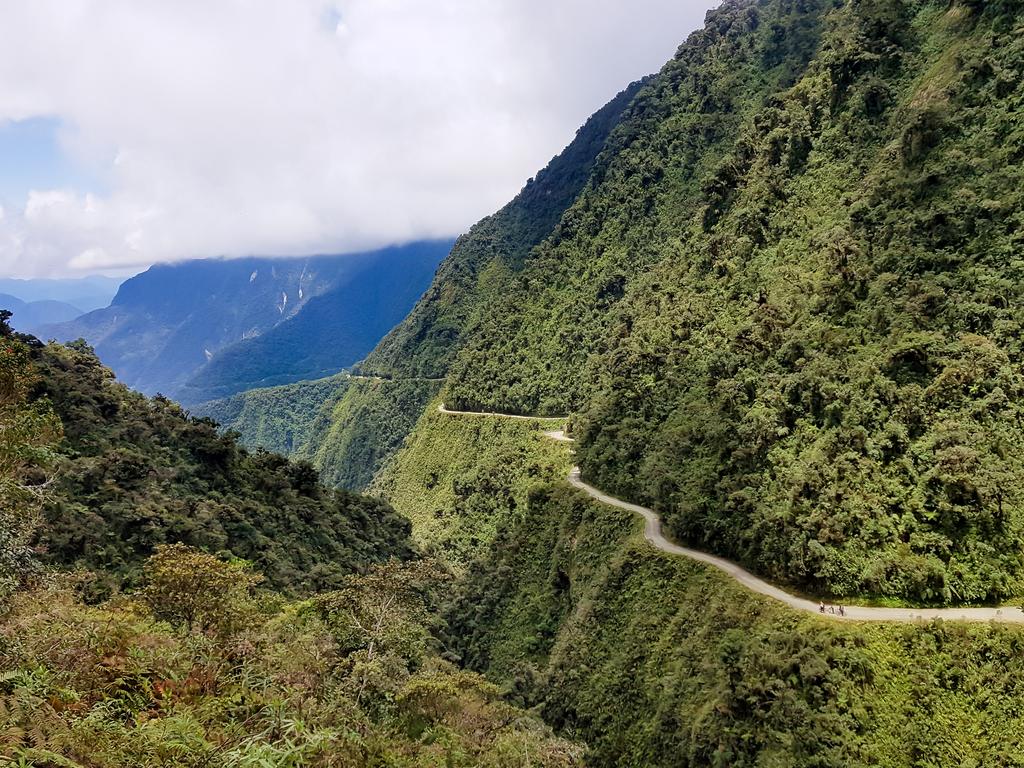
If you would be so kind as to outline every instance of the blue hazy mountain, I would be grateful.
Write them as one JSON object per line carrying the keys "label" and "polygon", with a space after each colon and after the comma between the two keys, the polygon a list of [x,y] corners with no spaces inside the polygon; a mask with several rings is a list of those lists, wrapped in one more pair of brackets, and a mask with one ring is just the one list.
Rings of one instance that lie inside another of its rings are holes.
{"label": "blue hazy mountain", "polygon": [[10,322],[12,327],[19,331],[27,333],[35,333],[49,324],[66,322],[82,315],[82,310],[65,302],[51,300],[25,301],[18,297],[4,293],[0,293],[0,309],[7,309],[15,313]]}
{"label": "blue hazy mountain", "polygon": [[124,383],[148,394],[159,392],[192,404],[267,383],[286,383],[342,370],[365,356],[388,330],[405,316],[428,285],[439,262],[451,248],[451,241],[427,241],[360,254],[298,258],[211,259],[156,266],[122,284],[110,306],[86,314],[70,322],[44,327],[43,335],[65,341],[84,337]]}
{"label": "blue hazy mountain", "polygon": [[[0,294],[12,296],[26,303],[45,301],[55,301],[79,309],[79,314],[108,306],[125,278],[119,278],[96,275],[82,278],[66,279],[30,279],[0,278]],[[61,322],[65,318],[48,322]]]}

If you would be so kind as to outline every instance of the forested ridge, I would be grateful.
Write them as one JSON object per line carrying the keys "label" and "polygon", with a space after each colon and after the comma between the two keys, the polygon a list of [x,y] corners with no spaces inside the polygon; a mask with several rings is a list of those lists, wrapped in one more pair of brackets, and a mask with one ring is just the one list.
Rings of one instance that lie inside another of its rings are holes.
{"label": "forested ridge", "polygon": [[395,385],[357,394],[367,418],[358,425],[339,416],[330,449],[314,452],[324,479],[361,489],[412,427],[394,413],[427,402],[430,392],[404,397],[405,378],[448,375],[445,400],[455,408],[544,415],[572,412],[584,476],[606,491],[655,507],[679,540],[735,558],[765,576],[821,594],[860,595],[938,605],[999,602],[1022,594],[1024,436],[1019,425],[1021,181],[1021,14],[1013,3],[767,1],[725,3],[659,74],[625,91],[587,124],[572,146],[505,208],[460,239],[419,305],[360,367],[395,378]]}
{"label": "forested ridge", "polygon": [[303,382],[287,387],[258,389],[197,406],[196,410],[239,432],[247,445],[272,448],[312,460],[325,483],[362,491],[400,446],[429,400],[434,396],[462,344],[489,315],[513,275],[526,266],[532,249],[550,235],[564,212],[587,183],[606,146],[610,135],[624,118],[643,81],[630,85],[592,116],[563,151],[526,184],[516,199],[460,237],[438,270],[432,284],[405,320],[397,325],[353,372],[386,381],[336,379],[334,391],[327,394],[327,382]]}
{"label": "forested ridge", "polygon": [[727,2],[638,95],[587,187],[520,273],[506,282],[491,312],[458,354],[449,381],[449,402],[459,408],[542,414],[574,411],[583,474],[605,490],[655,506],[679,539],[738,558],[771,578],[838,595],[860,594],[940,604],[999,601],[1021,594],[1024,454],[1020,422],[1021,191],[1022,19],[1018,5],[933,2]]}
{"label": "forested ridge", "polygon": [[306,462],[291,462],[267,451],[251,453],[240,447],[234,435],[219,435],[213,422],[189,417],[178,405],[162,397],[148,398],[120,385],[86,345],[32,346],[32,360],[37,382],[31,396],[49,403],[63,426],[63,440],[56,450],[55,476],[43,512],[45,521],[37,537],[44,561],[63,567],[82,567],[96,572],[114,587],[137,580],[139,566],[158,544],[179,542],[253,561],[274,587],[300,593],[328,588],[353,569],[392,557],[411,554],[408,523],[384,503],[320,486],[315,470]]}
{"label": "forested ridge", "polygon": [[245,446],[269,450],[311,462],[326,485],[357,491],[364,490],[410,432],[427,403],[440,389],[441,381],[421,378],[400,378],[396,380],[353,377],[343,374],[330,378],[244,392],[226,399],[205,403],[191,410],[214,420],[224,428],[237,432]]}
{"label": "forested ridge", "polygon": [[317,766],[423,768],[528,765],[562,768],[582,765],[582,746],[556,736],[536,718],[504,700],[498,687],[442,658],[438,642],[440,597],[451,579],[444,565],[419,557],[410,544],[408,522],[383,502],[319,486],[313,466],[264,452],[249,454],[207,419],[193,419],[166,398],[147,398],[120,385],[85,344],[47,345],[12,332],[0,312],[0,671],[0,763],[46,768],[121,768],[125,766]]}
{"label": "forested ridge", "polygon": [[609,137],[624,118],[633,99],[643,85],[642,81],[631,84],[591,117],[579,131],[569,146],[528,182],[517,197],[495,214],[484,219],[458,240],[438,271],[430,288],[404,321],[388,334],[359,367],[364,372],[398,378],[416,376],[432,378],[445,376],[455,354],[476,325],[487,318],[510,276],[522,270],[533,249],[552,233],[560,218],[587,183],[604,150]]}

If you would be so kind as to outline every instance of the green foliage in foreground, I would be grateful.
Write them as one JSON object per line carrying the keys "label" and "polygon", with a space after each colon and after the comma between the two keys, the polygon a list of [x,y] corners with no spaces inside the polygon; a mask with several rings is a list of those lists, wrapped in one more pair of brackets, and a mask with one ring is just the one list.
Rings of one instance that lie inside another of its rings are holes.
{"label": "green foliage in foreground", "polygon": [[533,493],[528,511],[499,534],[489,553],[474,568],[451,612],[451,643],[469,665],[505,682],[519,703],[539,707],[550,724],[588,742],[592,766],[836,766],[1023,766],[1024,630],[1007,626],[942,624],[835,624],[814,615],[801,615],[739,588],[720,573],[687,560],[660,555],[640,538],[638,520],[562,486]]}
{"label": "green foliage in foreground", "polygon": [[254,563],[273,587],[293,592],[309,592],[332,588],[349,572],[394,556],[410,555],[409,523],[383,502],[321,487],[314,467],[264,452],[248,453],[232,435],[219,435],[213,422],[189,418],[178,405],[160,397],[149,399],[118,384],[89,349],[78,345],[37,347],[33,360],[39,379],[36,395],[49,401],[63,423],[64,436],[38,542],[47,563],[68,568],[83,568],[100,573],[99,593],[138,581],[140,564],[160,544],[181,542],[212,552],[222,551]]}
{"label": "green foliage in foreground", "polygon": [[11,316],[10,311],[0,311],[0,610],[4,606],[8,597],[37,572],[31,544],[39,518],[40,507],[45,497],[47,470],[54,462],[53,448],[61,436],[61,425],[47,399],[37,399],[30,402],[30,394],[38,378],[28,345],[12,333],[7,323]]}
{"label": "green foliage in foreground", "polygon": [[[285,603],[271,595],[240,596],[232,621],[213,634],[187,630],[182,592],[166,588],[166,568],[156,567],[143,602],[125,598],[101,607],[84,606],[71,590],[52,587],[22,594],[0,622],[0,753],[14,765],[44,768],[159,768],[489,768],[569,768],[582,765],[580,747],[555,737],[539,720],[503,702],[495,686],[440,659],[432,648],[428,609],[431,586],[441,584],[427,564],[398,565],[394,561],[341,581],[339,590],[299,603]],[[232,565],[180,550],[176,553],[199,561],[204,573],[231,574]]]}
{"label": "green foliage in foreground", "polygon": [[439,399],[430,404],[404,446],[378,476],[368,492],[381,496],[412,521],[414,538],[420,547],[459,568],[487,549],[500,526],[523,515],[531,488],[566,477],[570,465],[564,447],[544,436],[542,430],[560,427],[560,422],[521,421],[487,417],[446,415],[438,412]]}

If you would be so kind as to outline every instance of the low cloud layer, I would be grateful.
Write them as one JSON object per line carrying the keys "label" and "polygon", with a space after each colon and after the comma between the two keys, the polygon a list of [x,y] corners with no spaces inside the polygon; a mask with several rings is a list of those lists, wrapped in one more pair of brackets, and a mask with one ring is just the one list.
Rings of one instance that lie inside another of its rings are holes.
{"label": "low cloud layer", "polygon": [[342,252],[413,239],[456,234],[509,199],[533,173],[566,144],[584,119],[628,82],[661,66],[715,3],[705,0],[219,0],[30,0],[0,8],[0,122],[45,116],[61,120],[60,148],[100,186],[97,192],[42,188],[0,211],[0,274],[67,275],[183,258],[223,255]]}

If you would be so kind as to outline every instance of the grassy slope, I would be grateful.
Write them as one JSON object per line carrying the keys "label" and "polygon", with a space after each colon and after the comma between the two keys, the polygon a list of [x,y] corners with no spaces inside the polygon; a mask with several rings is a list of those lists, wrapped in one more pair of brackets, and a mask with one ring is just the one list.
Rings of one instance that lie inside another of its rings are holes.
{"label": "grassy slope", "polygon": [[588,741],[594,753],[593,765],[1021,765],[1024,761],[1020,740],[1024,634],[1017,628],[946,625],[838,625],[792,612],[740,589],[711,569],[653,552],[641,539],[637,523],[559,488],[546,499],[539,496],[518,530],[503,536],[455,613],[452,633],[470,660],[510,683],[527,704],[539,704],[550,721]]}
{"label": "grassy slope", "polygon": [[483,417],[454,417],[436,413],[432,406],[374,487],[414,521],[414,538],[469,568],[449,607],[450,646],[469,666],[506,685],[516,703],[540,707],[549,722],[591,745],[591,766],[725,765],[1024,765],[1017,734],[1024,724],[1018,704],[1024,697],[1024,632],[1014,628],[946,625],[839,625],[796,613],[740,589],[715,570],[654,552],[642,539],[638,518],[597,504],[570,489],[562,479],[571,459],[565,446],[547,440],[534,424]]}
{"label": "grassy slope", "polygon": [[570,465],[564,450],[543,435],[545,425],[550,429],[552,422],[526,422],[474,416],[449,416],[438,412],[439,399],[429,404],[406,443],[378,475],[368,492],[386,498],[399,512],[413,521],[416,541],[429,552],[435,553],[457,566],[464,566],[491,543],[499,526],[523,514],[531,489],[565,476]]}
{"label": "grassy slope", "polygon": [[439,382],[420,379],[393,381],[369,380],[352,380],[344,395],[332,409],[322,411],[314,425],[317,438],[309,442],[301,455],[308,457],[321,472],[321,477],[327,484],[354,489],[364,489],[387,460],[400,446],[415,424],[418,417],[440,386]]}

